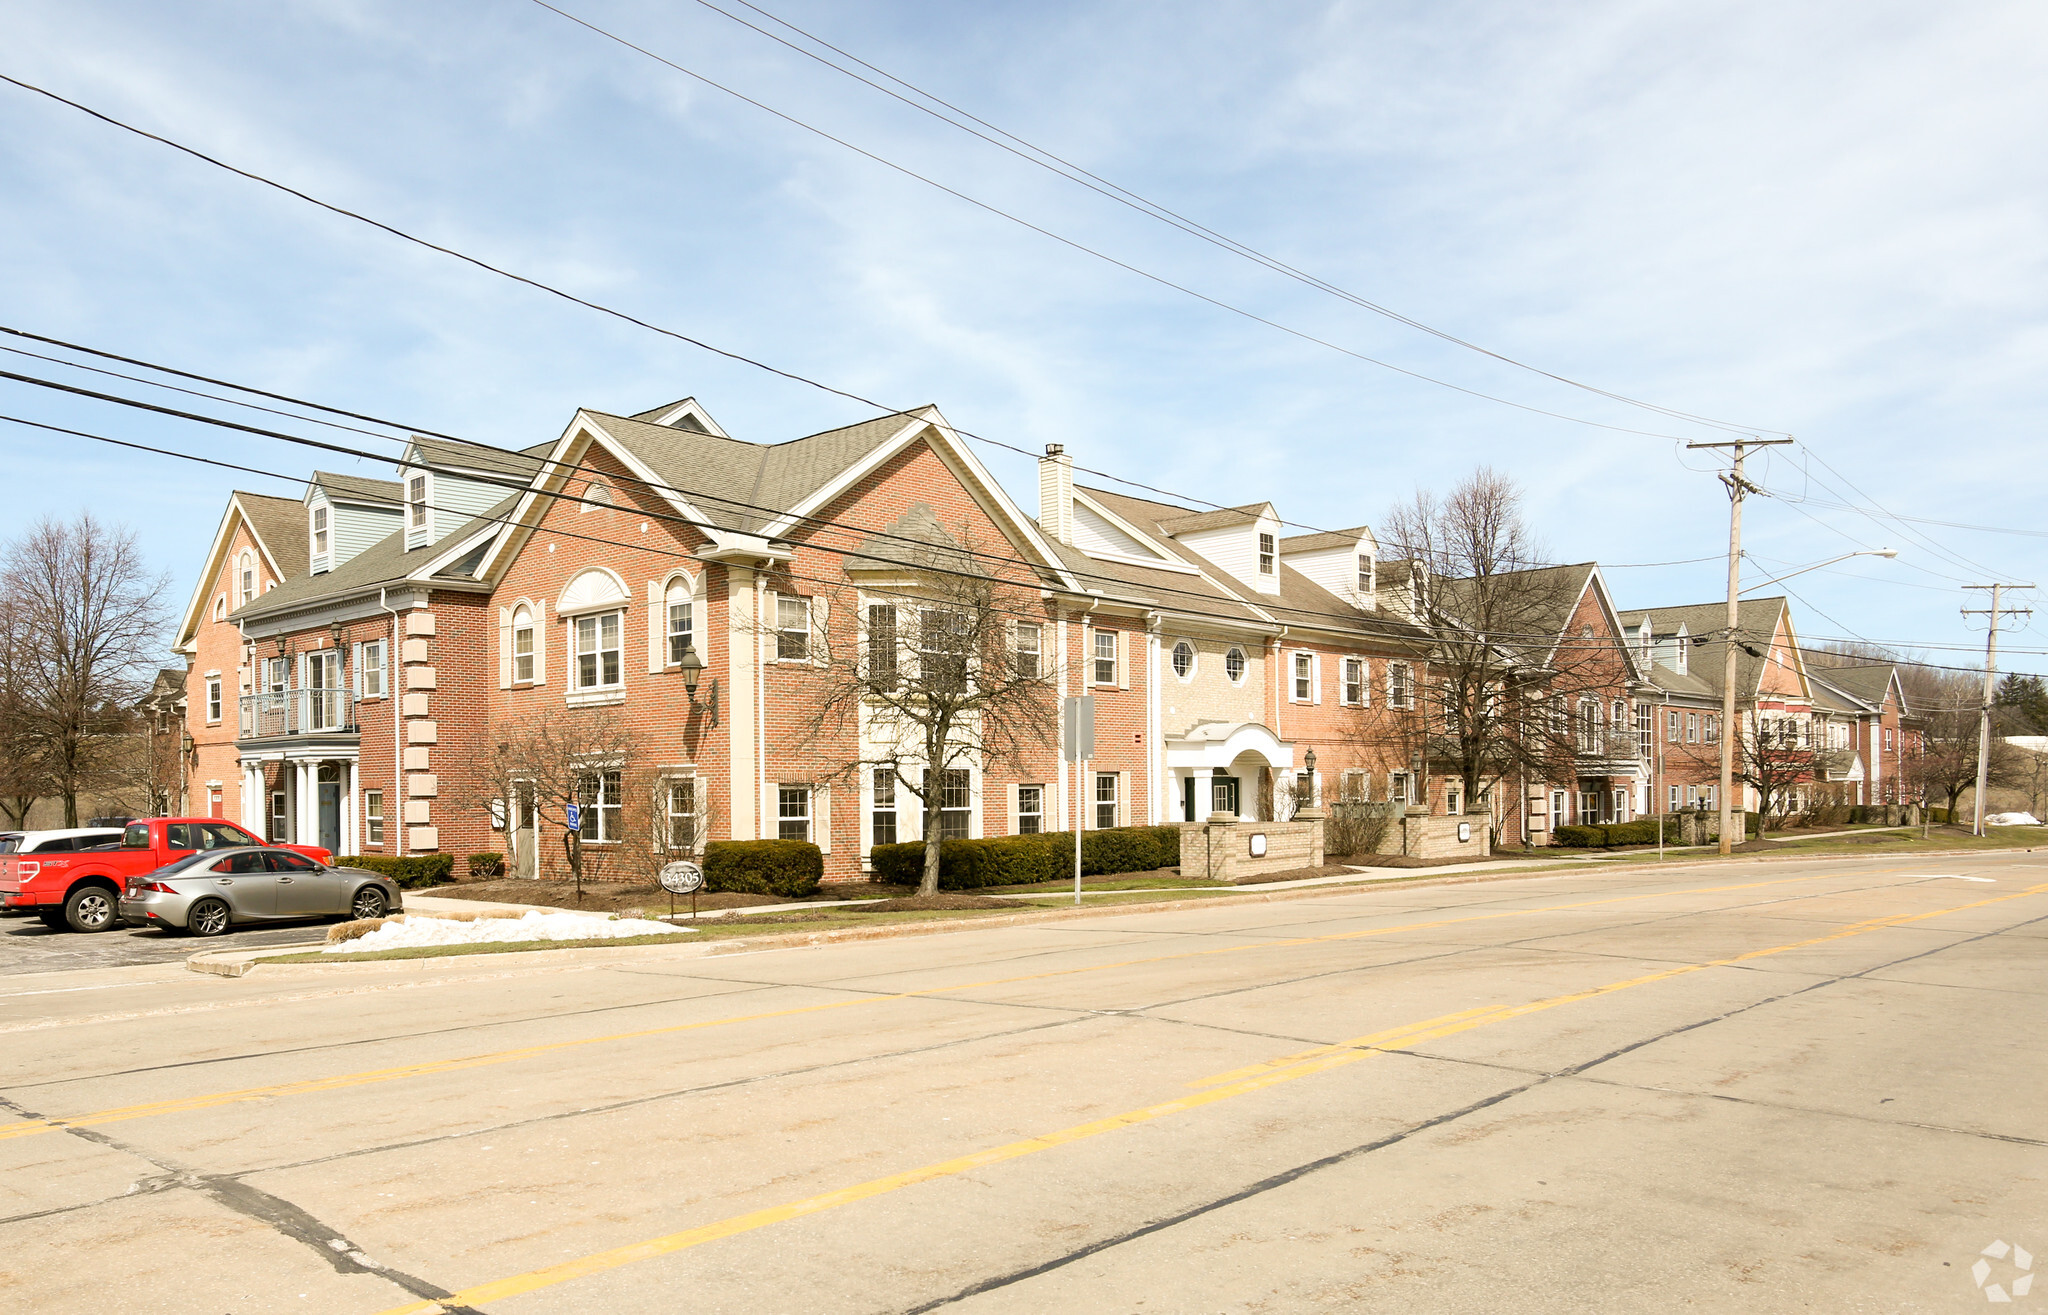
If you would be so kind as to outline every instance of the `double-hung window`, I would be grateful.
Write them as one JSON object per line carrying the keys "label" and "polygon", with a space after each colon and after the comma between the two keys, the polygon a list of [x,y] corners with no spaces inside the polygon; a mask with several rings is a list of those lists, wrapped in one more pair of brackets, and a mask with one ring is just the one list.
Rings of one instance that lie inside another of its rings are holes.
{"label": "double-hung window", "polygon": [[869,604],[867,609],[868,677],[871,682],[885,688],[893,687],[898,675],[897,611],[892,603]]}
{"label": "double-hung window", "polygon": [[577,780],[577,792],[580,806],[579,835],[585,843],[614,843],[622,839],[620,823],[623,800],[621,772],[614,770],[589,772]]}
{"label": "double-hung window", "polygon": [[676,777],[666,781],[663,801],[665,813],[665,840],[669,851],[685,854],[694,853],[696,848],[697,815],[696,780],[692,777]]}
{"label": "double-hung window", "polygon": [[1098,773],[1095,777],[1095,824],[1097,829],[1109,829],[1118,825],[1119,777],[1118,773]]}
{"label": "double-hung window", "polygon": [[1404,771],[1395,771],[1389,773],[1389,801],[1404,804],[1411,802],[1411,774]]}
{"label": "double-hung window", "polygon": [[535,677],[535,630],[531,611],[523,606],[514,611],[512,642],[512,679],[514,683],[531,683]]}
{"label": "double-hung window", "polygon": [[1411,706],[1411,686],[1409,665],[1405,663],[1389,663],[1387,669],[1388,697],[1388,706],[1394,708],[1407,708]]}
{"label": "double-hung window", "polygon": [[386,695],[387,664],[386,659],[386,642],[380,640],[365,642],[361,647],[361,655],[358,665],[359,696],[366,698],[380,698]]}
{"label": "double-hung window", "polygon": [[1258,536],[1258,572],[1262,575],[1271,575],[1275,574],[1276,544],[1275,535],[1261,532]]}
{"label": "double-hung window", "polygon": [[1373,556],[1366,554],[1359,554],[1357,558],[1357,593],[1370,597],[1374,592],[1375,584],[1375,565]]}
{"label": "double-hung window", "polygon": [[1686,717],[1686,743],[1696,743],[1699,739],[1698,714],[1688,713]]}
{"label": "double-hung window", "polygon": [[223,715],[222,680],[216,677],[206,680],[206,718],[209,723],[221,722]]}
{"label": "double-hung window", "polygon": [[685,654],[693,647],[694,631],[693,603],[689,596],[687,584],[679,581],[670,586],[666,595],[666,664],[678,665],[683,662]]}
{"label": "double-hung window", "polygon": [[623,681],[620,644],[621,612],[609,612],[576,618],[574,623],[575,641],[576,685],[577,689],[595,689],[619,685]]}
{"label": "double-hung window", "polygon": [[410,476],[407,482],[407,501],[409,509],[409,528],[415,529],[427,527],[428,522],[427,489],[427,477],[424,473]]}
{"label": "double-hung window", "polygon": [[241,556],[238,570],[237,607],[246,605],[256,597],[256,571],[253,554],[245,552]]}
{"label": "double-hung window", "polygon": [[1306,653],[1295,653],[1293,657],[1293,684],[1294,702],[1307,703],[1313,701],[1314,691],[1314,662],[1313,655]]}
{"label": "double-hung window", "polygon": [[890,766],[874,769],[872,780],[871,839],[873,846],[898,843],[897,784],[896,772]]}
{"label": "double-hung window", "polygon": [[1718,714],[1708,714],[1704,720],[1704,739],[1706,743],[1718,743],[1720,736],[1720,720]]}
{"label": "double-hung window", "polygon": [[811,837],[811,790],[809,785],[778,785],[778,839],[808,841]]}
{"label": "double-hung window", "polygon": [[811,622],[811,600],[806,596],[777,595],[776,654],[778,660],[807,660],[810,656]]}
{"label": "double-hung window", "polygon": [[1367,664],[1363,658],[1347,658],[1343,660],[1342,675],[1343,690],[1342,697],[1344,704],[1352,706],[1363,706],[1366,700],[1368,687]]}
{"label": "double-hung window", "polygon": [[270,797],[271,802],[268,839],[273,843],[288,843],[290,839],[287,794],[283,791],[274,791]]}
{"label": "double-hung window", "polygon": [[381,846],[384,841],[384,798],[382,790],[366,790],[364,794],[364,844]]}
{"label": "double-hung window", "polygon": [[325,559],[329,553],[329,508],[322,506],[312,508],[311,523],[313,542],[313,554],[316,559]]}
{"label": "double-hung window", "polygon": [[1093,662],[1092,683],[1099,685],[1116,685],[1118,680],[1117,667],[1118,634],[1114,631],[1097,629],[1092,632],[1092,650]]}
{"label": "double-hung window", "polygon": [[942,839],[967,839],[971,829],[971,805],[970,772],[966,769],[946,769],[940,773],[940,834]]}
{"label": "double-hung window", "polygon": [[1016,629],[1015,674],[1019,679],[1034,680],[1040,677],[1043,671],[1042,652],[1043,634],[1040,625],[1021,622]]}
{"label": "double-hung window", "polygon": [[1675,812],[1679,811],[1681,807],[1681,786],[1671,784],[1668,788],[1668,811]]}
{"label": "double-hung window", "polygon": [[919,613],[919,645],[920,677],[928,693],[959,694],[967,689],[970,639],[968,618],[963,613],[947,609],[925,609]]}
{"label": "double-hung window", "polygon": [[1017,834],[1040,834],[1043,829],[1044,803],[1044,786],[1039,784],[1018,786]]}
{"label": "double-hung window", "polygon": [[1667,711],[1667,741],[1673,743],[1681,743],[1681,714],[1676,711]]}

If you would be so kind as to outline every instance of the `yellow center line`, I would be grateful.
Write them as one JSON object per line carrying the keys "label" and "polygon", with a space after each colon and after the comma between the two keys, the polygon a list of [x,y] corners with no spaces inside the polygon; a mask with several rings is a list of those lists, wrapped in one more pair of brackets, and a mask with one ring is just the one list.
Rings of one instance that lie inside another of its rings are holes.
{"label": "yellow center line", "polygon": [[[0,1141],[79,1127],[88,1127],[435,1075],[513,1062],[588,1046],[624,1042],[930,996],[1201,957],[1338,942],[1440,928],[1447,926],[1687,895],[1725,893],[1829,880],[1848,874],[1826,874],[1614,897],[1521,909],[1501,910],[1346,932],[1215,947],[894,993],[881,993],[791,1008],[574,1039],[470,1056],[389,1067],[327,1077],[150,1102],[75,1115],[21,1121],[0,1125]],[[1879,876],[1902,870],[1889,867],[1867,875]]]}
{"label": "yellow center line", "polygon": [[1930,912],[1872,918],[1816,937],[1715,960],[1678,966],[1616,982],[1521,1004],[1463,1011],[1280,1058],[1268,1070],[1240,1069],[1189,1085],[1210,1087],[1193,1094],[904,1171],[835,1190],[466,1288],[441,1301],[420,1301],[387,1310],[380,1315],[445,1315],[448,1306],[472,1306],[517,1296],[894,1192],[911,1186],[976,1170],[1187,1112],[1432,1040],[1644,985],[1857,936],[1884,929],[2048,892],[2047,883],[2029,889]]}

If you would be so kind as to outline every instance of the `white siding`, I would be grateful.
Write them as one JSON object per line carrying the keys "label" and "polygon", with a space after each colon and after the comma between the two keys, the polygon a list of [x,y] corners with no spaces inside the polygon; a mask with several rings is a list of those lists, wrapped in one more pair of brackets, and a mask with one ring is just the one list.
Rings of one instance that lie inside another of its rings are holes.
{"label": "white siding", "polygon": [[1273,575],[1262,575],[1258,570],[1258,547],[1260,534],[1272,535],[1276,548],[1283,529],[1276,519],[1264,517],[1253,523],[1177,535],[1175,540],[1214,564],[1247,588],[1259,593],[1274,594],[1279,592],[1277,559]]}
{"label": "white siding", "polygon": [[1149,561],[1166,561],[1159,553],[1117,527],[1084,504],[1077,502],[1073,506],[1074,535],[1073,540],[1075,546],[1092,555],[1119,555]]}
{"label": "white siding", "polygon": [[1376,556],[1376,547],[1370,539],[1363,539],[1353,546],[1287,554],[1284,558],[1286,564],[1333,594],[1362,608],[1373,607],[1373,598],[1358,591],[1358,557],[1362,554]]}

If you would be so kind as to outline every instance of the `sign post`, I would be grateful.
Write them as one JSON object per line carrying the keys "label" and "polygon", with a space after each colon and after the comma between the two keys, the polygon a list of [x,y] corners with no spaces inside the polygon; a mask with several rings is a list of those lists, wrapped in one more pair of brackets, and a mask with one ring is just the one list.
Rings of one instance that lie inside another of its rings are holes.
{"label": "sign post", "polygon": [[1075,764],[1073,799],[1074,831],[1074,901],[1077,906],[1082,902],[1082,833],[1085,815],[1082,791],[1086,764],[1092,757],[1095,745],[1095,698],[1091,694],[1062,699],[1062,747],[1064,760]]}
{"label": "sign post", "polygon": [[701,867],[694,862],[679,860],[664,865],[658,875],[659,884],[670,894],[671,920],[675,915],[674,896],[679,893],[690,894],[692,906],[691,916],[693,923],[697,915],[697,893],[704,884],[704,875]]}

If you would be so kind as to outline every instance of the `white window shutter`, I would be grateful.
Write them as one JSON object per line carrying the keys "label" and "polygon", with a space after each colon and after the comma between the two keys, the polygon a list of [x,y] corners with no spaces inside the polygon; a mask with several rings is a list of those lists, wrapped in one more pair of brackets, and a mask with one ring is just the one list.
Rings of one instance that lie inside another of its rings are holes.
{"label": "white window shutter", "polygon": [[832,853],[831,788],[827,785],[816,785],[812,791],[812,817],[813,839],[824,854]]}
{"label": "white window shutter", "polygon": [[1361,706],[1371,706],[1371,700],[1370,696],[1372,676],[1369,659],[1360,658],[1360,686]]}
{"label": "white window shutter", "polygon": [[649,674],[657,674],[663,670],[665,662],[666,632],[665,591],[659,582],[650,579],[647,583],[647,650]]}
{"label": "white window shutter", "polygon": [[546,639],[549,629],[547,618],[547,601],[543,599],[535,602],[533,616],[533,683],[537,686],[546,684]]}
{"label": "white window shutter", "polygon": [[354,642],[351,646],[349,657],[350,687],[359,699],[363,693],[362,642]]}
{"label": "white window shutter", "polygon": [[501,606],[498,631],[499,683],[500,689],[507,689],[511,686],[512,666],[511,651],[512,609]]}
{"label": "white window shutter", "polygon": [[1311,654],[1311,704],[1320,705],[1323,701],[1323,683],[1320,672],[1320,654]]}
{"label": "white window shutter", "polygon": [[1115,632],[1117,643],[1117,663],[1118,689],[1127,690],[1131,687],[1130,674],[1135,633],[1128,629],[1120,629]]}
{"label": "white window shutter", "polygon": [[811,597],[809,601],[810,636],[810,651],[813,662],[822,663],[828,651],[827,631],[829,616],[829,602],[823,594]]}

